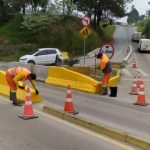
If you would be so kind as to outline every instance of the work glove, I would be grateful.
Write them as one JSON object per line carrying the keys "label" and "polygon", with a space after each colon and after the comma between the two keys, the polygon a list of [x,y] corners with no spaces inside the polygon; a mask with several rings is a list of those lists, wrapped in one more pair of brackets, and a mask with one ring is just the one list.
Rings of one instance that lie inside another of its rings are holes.
{"label": "work glove", "polygon": [[36,88],[35,91],[36,95],[40,94],[39,93],[39,92]]}
{"label": "work glove", "polygon": [[24,89],[26,87],[22,86],[17,86],[21,89]]}

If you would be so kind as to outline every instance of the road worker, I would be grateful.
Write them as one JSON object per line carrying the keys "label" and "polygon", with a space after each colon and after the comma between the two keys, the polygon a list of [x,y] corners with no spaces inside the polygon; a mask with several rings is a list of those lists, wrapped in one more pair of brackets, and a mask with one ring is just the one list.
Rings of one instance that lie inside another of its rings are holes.
{"label": "road worker", "polygon": [[107,95],[108,93],[108,87],[109,81],[111,77],[112,73],[112,68],[110,62],[110,61],[107,55],[101,52],[100,52],[96,55],[97,59],[98,59],[102,60],[100,62],[100,69],[101,69],[103,73],[102,82],[102,90],[101,95]]}
{"label": "road worker", "polygon": [[[23,89],[25,88],[26,84],[24,81],[29,80],[34,89],[36,94],[38,95],[39,92],[38,91],[35,84],[34,80],[36,80],[36,74],[29,72],[31,71],[23,67],[13,67],[15,68],[11,68],[6,71],[6,79],[10,88],[10,100],[11,100],[13,105],[17,106],[21,106],[22,105],[17,102],[16,93],[17,87]],[[22,81],[23,83],[21,84],[23,85],[19,85],[19,82],[17,81]]]}

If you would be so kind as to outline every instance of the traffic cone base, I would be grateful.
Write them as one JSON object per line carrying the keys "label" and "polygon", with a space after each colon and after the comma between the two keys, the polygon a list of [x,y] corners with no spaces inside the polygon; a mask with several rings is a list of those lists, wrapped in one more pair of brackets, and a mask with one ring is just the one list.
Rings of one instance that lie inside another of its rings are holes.
{"label": "traffic cone base", "polygon": [[131,95],[138,95],[138,93],[128,93]]}
{"label": "traffic cone base", "polygon": [[149,103],[139,103],[137,102],[132,104],[136,105],[145,106],[149,105]]}
{"label": "traffic cone base", "polygon": [[37,118],[39,117],[35,115],[31,116],[27,116],[19,115],[19,117],[25,120]]}

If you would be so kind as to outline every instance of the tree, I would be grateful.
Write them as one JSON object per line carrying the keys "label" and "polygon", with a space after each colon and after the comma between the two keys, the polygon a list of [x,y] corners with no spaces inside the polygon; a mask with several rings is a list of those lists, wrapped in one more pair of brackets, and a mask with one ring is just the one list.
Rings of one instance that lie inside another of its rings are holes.
{"label": "tree", "polygon": [[29,30],[34,34],[39,32],[42,31],[46,31],[48,28],[50,23],[56,21],[57,19],[58,17],[59,19],[59,13],[55,8],[53,5],[51,6],[49,6],[48,10],[47,8],[47,12],[41,12],[25,15],[23,19],[25,20],[22,23],[23,27],[28,29]]}
{"label": "tree", "polygon": [[13,4],[12,6],[12,1],[10,0],[0,0],[0,25],[2,25],[9,21],[9,19],[11,19],[19,10],[19,8],[14,6]]}
{"label": "tree", "polygon": [[130,14],[129,12],[128,15],[127,22],[130,24],[135,23],[139,20],[140,16],[139,18],[139,13],[138,12],[134,6],[133,4],[132,7]]}
{"label": "tree", "polygon": [[93,21],[95,26],[99,26],[99,24],[102,18],[107,18],[118,17],[122,17],[126,15],[126,10],[125,12],[126,4],[127,3],[132,2],[132,0],[106,0],[108,1],[104,0],[81,0],[79,1],[78,2],[78,6],[79,10],[84,12],[90,17],[94,17]]}

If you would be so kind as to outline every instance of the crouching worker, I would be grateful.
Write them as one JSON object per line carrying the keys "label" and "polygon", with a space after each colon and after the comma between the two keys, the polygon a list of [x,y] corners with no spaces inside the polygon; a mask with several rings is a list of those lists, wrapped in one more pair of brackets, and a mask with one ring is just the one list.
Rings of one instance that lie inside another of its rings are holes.
{"label": "crouching worker", "polygon": [[[29,72],[31,71],[23,67],[13,67],[15,68],[11,68],[6,71],[6,79],[10,88],[10,100],[11,100],[13,105],[17,106],[21,106],[22,105],[17,102],[16,93],[17,87],[22,88],[20,89],[24,89],[26,84],[25,81],[24,83],[23,81],[29,80],[32,85],[34,89],[36,94],[38,95],[39,92],[38,91],[35,84],[34,80],[36,80],[36,74]],[[18,81],[22,81],[23,85],[21,87],[18,82]]]}
{"label": "crouching worker", "polygon": [[111,77],[112,73],[112,68],[110,62],[110,61],[107,55],[101,52],[99,52],[96,57],[101,60],[100,65],[100,67],[103,73],[102,82],[102,91],[101,95],[107,95],[108,93],[108,87],[109,81]]}

